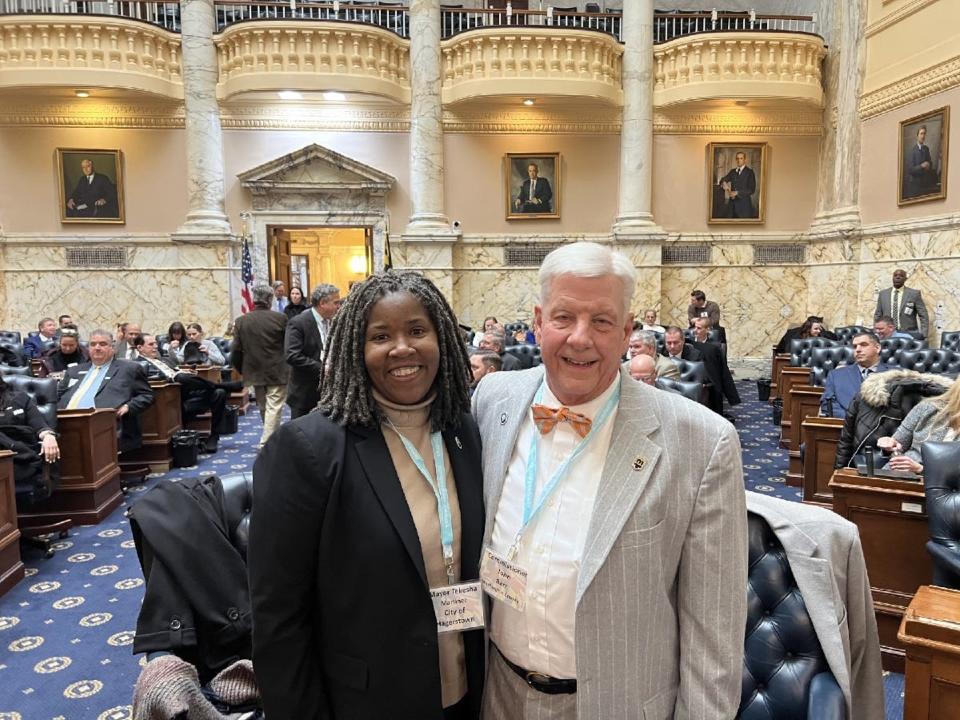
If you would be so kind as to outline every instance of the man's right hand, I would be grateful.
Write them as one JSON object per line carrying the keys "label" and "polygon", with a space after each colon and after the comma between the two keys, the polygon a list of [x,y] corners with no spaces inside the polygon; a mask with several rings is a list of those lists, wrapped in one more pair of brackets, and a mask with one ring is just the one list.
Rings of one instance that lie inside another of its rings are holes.
{"label": "man's right hand", "polygon": [[75,203],[74,201],[71,197],[67,202],[67,206],[70,210],[75,209]]}

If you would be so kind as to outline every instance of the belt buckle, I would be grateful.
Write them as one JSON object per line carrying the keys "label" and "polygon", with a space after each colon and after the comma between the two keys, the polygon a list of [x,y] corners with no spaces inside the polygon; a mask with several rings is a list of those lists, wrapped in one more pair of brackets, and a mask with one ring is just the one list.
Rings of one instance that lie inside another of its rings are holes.
{"label": "belt buckle", "polygon": [[549,685],[552,678],[545,674],[533,671],[528,671],[525,675],[525,680],[530,687],[535,687],[536,684],[545,685]]}

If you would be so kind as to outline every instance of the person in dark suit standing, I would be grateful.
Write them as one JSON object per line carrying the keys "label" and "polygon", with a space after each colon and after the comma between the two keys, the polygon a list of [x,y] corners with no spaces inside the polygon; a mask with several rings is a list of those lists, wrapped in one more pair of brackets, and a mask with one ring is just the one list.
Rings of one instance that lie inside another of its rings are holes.
{"label": "person in dark suit standing", "polygon": [[719,184],[724,191],[727,202],[726,209],[726,217],[733,218],[758,218],[758,213],[752,202],[752,197],[756,190],[756,178],[753,169],[746,165],[746,154],[742,151],[738,151],[735,157],[737,166],[730,171],[720,180]]}
{"label": "person in dark suit standing", "polygon": [[911,148],[905,174],[906,186],[905,198],[912,198],[937,192],[940,179],[934,165],[929,147],[925,143],[927,129],[924,124],[917,131],[917,142]]}
{"label": "person in dark suit standing", "polygon": [[878,321],[882,317],[889,317],[893,319],[897,330],[909,333],[915,337],[923,339],[928,337],[930,329],[929,319],[921,291],[904,286],[908,275],[904,269],[895,269],[892,276],[892,287],[880,291],[874,315],[874,322]]}
{"label": "person in dark suit standing", "polygon": [[316,406],[320,396],[320,385],[323,375],[325,357],[329,355],[329,342],[333,319],[341,302],[339,289],[331,284],[320,284],[311,293],[311,307],[288,322],[286,332],[284,351],[286,363],[291,367],[287,391],[287,403],[291,409],[292,420],[310,412]]}
{"label": "person in dark suit standing", "polygon": [[115,218],[119,216],[116,187],[106,176],[95,172],[93,161],[85,157],[80,163],[82,174],[66,202],[68,217],[93,218]]}
{"label": "person in dark suit standing", "polygon": [[479,716],[485,650],[478,568],[484,524],[479,430],[470,413],[470,366],[454,314],[438,289],[418,272],[386,270],[355,286],[339,311],[331,339],[335,351],[324,379],[319,410],[283,425],[264,447],[254,467],[254,496],[248,560],[253,621],[253,663],[267,716],[303,720],[476,720]]}
{"label": "person in dark suit standing", "polygon": [[703,355],[700,351],[691,345],[686,343],[683,331],[678,326],[669,326],[666,330],[664,337],[664,349],[662,353],[664,356],[675,362],[680,360],[695,361],[703,361]]}
{"label": "person in dark suit standing", "polygon": [[740,404],[741,400],[722,350],[718,342],[711,342],[709,338],[711,326],[707,318],[697,318],[694,322],[694,338],[690,344],[703,355],[705,369],[711,384],[708,390],[708,397],[709,407],[719,414],[723,414],[723,402],[724,396],[732,406]]}
{"label": "person in dark suit standing", "polygon": [[69,367],[65,370],[58,387],[58,409],[114,408],[121,423],[121,430],[119,448],[121,452],[136,449],[143,443],[138,416],[154,402],[154,396],[143,368],[135,362],[114,358],[113,335],[109,330],[98,329],[90,333],[88,343],[90,362]]}
{"label": "person in dark suit standing", "polygon": [[231,347],[231,363],[242,375],[245,386],[254,388],[258,409],[264,425],[259,445],[263,445],[280,424],[289,372],[284,359],[284,340],[287,318],[284,313],[270,309],[275,299],[274,290],[268,285],[256,285],[252,290],[254,309],[234,320],[234,335]]}
{"label": "person in dark suit standing", "polygon": [[523,181],[519,192],[514,202],[515,207],[519,213],[553,213],[552,204],[553,193],[549,180],[538,175],[539,169],[536,163],[530,162],[527,168],[528,178]]}

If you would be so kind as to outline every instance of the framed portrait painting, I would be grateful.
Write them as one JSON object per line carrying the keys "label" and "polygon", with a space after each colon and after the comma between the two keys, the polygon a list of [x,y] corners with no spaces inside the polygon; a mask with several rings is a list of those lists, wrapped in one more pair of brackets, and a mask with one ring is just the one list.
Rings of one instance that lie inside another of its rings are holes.
{"label": "framed portrait painting", "polygon": [[947,175],[949,107],[939,109],[901,122],[899,126],[899,166],[898,205],[902,206],[925,201],[945,199],[947,189]]}
{"label": "framed portrait painting", "polygon": [[561,181],[560,177],[561,163],[560,153],[541,153],[537,154],[507,153],[504,159],[505,179],[506,219],[560,219],[560,211]]}
{"label": "framed portrait painting", "polygon": [[123,183],[122,176],[122,154],[120,150],[59,148],[56,149],[60,206],[60,222],[65,223],[124,223]]}
{"label": "framed portrait painting", "polygon": [[764,211],[765,175],[768,153],[767,143],[710,143],[707,148],[708,206],[708,224],[759,224],[764,222]]}

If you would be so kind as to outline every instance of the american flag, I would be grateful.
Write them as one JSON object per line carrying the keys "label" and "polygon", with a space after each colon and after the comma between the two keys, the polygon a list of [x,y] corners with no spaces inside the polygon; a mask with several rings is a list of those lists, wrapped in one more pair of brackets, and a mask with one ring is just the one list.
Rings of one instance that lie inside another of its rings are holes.
{"label": "american flag", "polygon": [[245,237],[243,241],[243,245],[241,271],[241,276],[243,283],[241,294],[242,301],[241,310],[244,314],[252,310],[254,306],[252,298],[252,287],[254,280],[254,276],[252,270],[252,261],[247,238]]}

